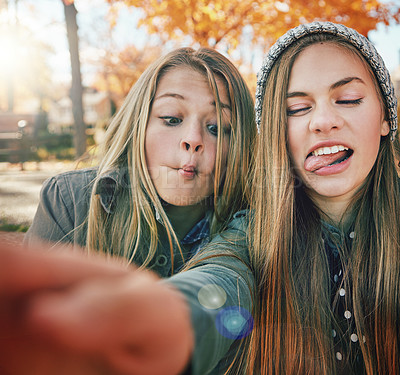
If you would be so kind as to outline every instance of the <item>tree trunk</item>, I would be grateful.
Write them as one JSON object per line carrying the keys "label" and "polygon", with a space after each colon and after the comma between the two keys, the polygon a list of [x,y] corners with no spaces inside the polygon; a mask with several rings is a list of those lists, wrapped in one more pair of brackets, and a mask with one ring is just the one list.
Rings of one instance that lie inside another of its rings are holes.
{"label": "tree trunk", "polygon": [[80,68],[79,49],[77,18],[77,11],[73,2],[67,1],[62,1],[63,3],[66,23],[67,33],[70,54],[72,77],[72,81],[70,95],[72,102],[72,107],[74,122],[74,144],[76,157],[82,156],[86,151],[86,126],[83,118],[84,114],[83,105],[83,88]]}

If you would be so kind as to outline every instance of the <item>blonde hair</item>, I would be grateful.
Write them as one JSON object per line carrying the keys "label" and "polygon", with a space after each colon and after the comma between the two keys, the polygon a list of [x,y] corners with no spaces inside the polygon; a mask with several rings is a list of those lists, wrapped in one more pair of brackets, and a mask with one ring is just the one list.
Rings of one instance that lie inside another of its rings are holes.
{"label": "blonde hair", "polygon": [[[382,95],[371,68],[356,48],[339,36],[318,33],[302,37],[287,48],[277,60],[267,78],[261,117],[261,132],[257,140],[251,206],[254,210],[250,227],[251,255],[257,287],[257,298],[254,311],[255,324],[252,334],[247,364],[243,364],[248,374],[336,374],[331,328],[335,320],[331,308],[329,265],[321,235],[321,218],[323,214],[308,197],[294,171],[287,147],[287,129],[286,98],[290,74],[294,62],[299,53],[312,44],[320,42],[333,43],[360,57],[368,67],[383,107]],[[350,249],[338,249],[347,260],[346,280],[352,279],[352,301],[358,337],[365,336],[366,341],[360,340],[362,355],[368,375],[399,374],[400,354],[399,332],[400,304],[400,203],[398,178],[394,157],[398,139],[393,142],[388,135],[382,138],[377,160],[364,185],[359,191],[348,209],[351,213],[356,236]]]}
{"label": "blonde hair", "polygon": [[[253,100],[245,82],[238,71],[228,59],[214,50],[203,48],[196,51],[190,48],[179,48],[160,58],[150,65],[132,88],[122,106],[113,119],[107,131],[103,149],[103,156],[99,166],[91,197],[88,219],[87,248],[126,258],[130,263],[133,259],[143,266],[147,266],[155,256],[159,239],[159,231],[157,227],[156,212],[165,230],[169,241],[172,260],[174,255],[174,248],[180,250],[178,238],[172,227],[148,172],[145,156],[145,133],[151,107],[160,79],[166,72],[177,67],[186,66],[202,74],[206,78],[215,97],[216,108],[218,115],[218,144],[214,182],[213,205],[214,212],[211,224],[211,234],[221,231],[235,212],[247,206],[246,177],[250,160],[250,150],[255,131]],[[116,168],[125,172],[127,178],[122,187],[116,194],[114,213],[110,215],[102,208],[96,191],[98,183],[102,176]],[[229,97],[231,110],[231,133],[225,173],[222,165],[221,106],[216,81],[217,77],[223,81]],[[145,247],[147,256],[143,259],[135,258],[139,249]]]}

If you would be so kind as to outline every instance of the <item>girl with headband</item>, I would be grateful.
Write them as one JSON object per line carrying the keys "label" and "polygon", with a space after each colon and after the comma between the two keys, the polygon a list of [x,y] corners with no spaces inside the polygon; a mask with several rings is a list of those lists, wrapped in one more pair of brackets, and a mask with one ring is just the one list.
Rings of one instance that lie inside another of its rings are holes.
{"label": "girl with headband", "polygon": [[254,173],[253,208],[250,252],[257,286],[257,301],[250,353],[249,374],[397,374],[400,370],[400,208],[397,124],[397,102],[387,69],[373,45],[355,30],[328,22],[315,22],[294,28],[281,37],[270,50],[259,73],[256,97],[256,118],[259,134]]}

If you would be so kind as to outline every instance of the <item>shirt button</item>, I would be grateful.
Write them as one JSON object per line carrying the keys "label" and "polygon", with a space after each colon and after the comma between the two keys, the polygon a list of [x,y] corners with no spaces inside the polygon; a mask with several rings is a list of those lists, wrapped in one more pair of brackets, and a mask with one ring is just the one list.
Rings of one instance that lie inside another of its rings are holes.
{"label": "shirt button", "polygon": [[340,296],[345,296],[345,292],[346,294],[345,289],[341,288],[339,291]]}
{"label": "shirt button", "polygon": [[358,337],[357,334],[353,333],[350,337],[351,341],[355,343],[356,342],[358,341]]}
{"label": "shirt button", "polygon": [[346,310],[344,313],[344,317],[347,319],[350,319],[352,315],[350,311]]}
{"label": "shirt button", "polygon": [[166,256],[162,254],[158,256],[155,263],[159,266],[164,266],[166,265],[168,260]]}
{"label": "shirt button", "polygon": [[336,337],[336,333],[337,334],[335,330],[333,328],[332,330],[332,336],[335,337]]}
{"label": "shirt button", "polygon": [[338,282],[339,277],[338,276],[336,273],[334,276],[334,281],[335,283]]}
{"label": "shirt button", "polygon": [[341,361],[343,357],[341,353],[339,352],[337,352],[336,355],[337,360]]}

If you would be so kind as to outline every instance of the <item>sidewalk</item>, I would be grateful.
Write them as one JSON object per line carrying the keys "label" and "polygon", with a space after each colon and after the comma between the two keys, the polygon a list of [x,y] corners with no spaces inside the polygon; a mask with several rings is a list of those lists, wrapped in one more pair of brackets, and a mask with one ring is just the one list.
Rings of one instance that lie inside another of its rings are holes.
{"label": "sidewalk", "polygon": [[[48,178],[64,171],[75,169],[75,162],[25,162],[23,171],[20,170],[20,165],[7,163],[0,163],[0,222],[9,224],[24,225],[29,226],[33,219],[39,200],[39,195],[42,184]],[[13,236],[18,238],[18,235]]]}

